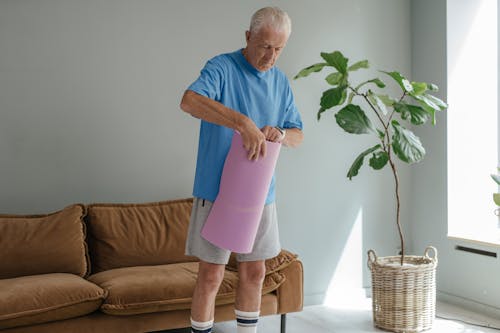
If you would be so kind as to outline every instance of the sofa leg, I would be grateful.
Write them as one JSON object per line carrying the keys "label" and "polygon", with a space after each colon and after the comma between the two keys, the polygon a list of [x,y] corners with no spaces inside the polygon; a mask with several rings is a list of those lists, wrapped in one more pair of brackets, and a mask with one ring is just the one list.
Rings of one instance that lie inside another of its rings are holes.
{"label": "sofa leg", "polygon": [[281,314],[281,326],[280,333],[285,333],[286,331],[286,314]]}

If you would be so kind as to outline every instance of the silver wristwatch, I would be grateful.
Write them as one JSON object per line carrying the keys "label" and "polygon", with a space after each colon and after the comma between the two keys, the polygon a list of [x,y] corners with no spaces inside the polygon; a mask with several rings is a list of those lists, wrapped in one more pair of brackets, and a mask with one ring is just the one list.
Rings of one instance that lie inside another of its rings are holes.
{"label": "silver wristwatch", "polygon": [[286,134],[286,130],[278,126],[275,126],[275,127],[281,134],[281,136],[280,141],[281,141],[285,138]]}

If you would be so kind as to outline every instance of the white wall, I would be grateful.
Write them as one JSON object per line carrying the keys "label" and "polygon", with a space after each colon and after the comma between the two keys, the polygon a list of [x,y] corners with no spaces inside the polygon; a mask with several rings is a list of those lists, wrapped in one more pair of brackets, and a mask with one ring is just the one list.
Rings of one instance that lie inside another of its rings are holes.
{"label": "white wall", "polygon": [[[204,1],[58,0],[0,1],[0,213],[41,213],[56,210],[74,202],[138,202],[162,200],[190,196],[196,157],[198,121],[180,112],[178,104],[185,87],[195,79],[207,59],[221,52],[232,51],[244,45],[244,33],[252,13],[270,2],[221,0]],[[356,217],[362,211],[362,244],[352,244],[362,255],[352,258],[349,264],[357,267],[362,274],[362,284],[368,285],[365,253],[368,248],[375,248],[380,255],[394,255],[398,244],[394,220],[393,182],[388,169],[380,173],[364,168],[356,179],[349,183],[345,175],[354,158],[374,141],[368,138],[344,134],[335,124],[331,112],[319,124],[315,119],[321,92],[327,88],[322,75],[291,82],[297,104],[303,115],[306,140],[299,149],[283,151],[278,168],[278,205],[283,246],[299,254],[305,265],[305,291],[307,304],[321,302],[329,285]],[[411,68],[410,26],[410,0],[339,0],[285,1],[272,2],[288,11],[293,21],[293,34],[278,64],[290,78],[302,68],[320,60],[319,51],[341,50],[352,60],[369,59],[374,67],[368,74],[357,74],[360,80],[379,75],[374,69],[398,70],[409,75]],[[408,170],[403,167],[401,176],[406,200],[410,188]],[[409,204],[403,207],[403,216],[408,220]]]}
{"label": "white wall", "polygon": [[[439,265],[437,273],[437,286],[441,298],[481,309],[485,311],[493,310],[500,314],[500,285],[497,280],[500,275],[499,259],[461,252],[454,249],[457,244],[490,251],[498,252],[498,248],[472,243],[455,241],[447,238],[447,205],[446,116],[446,112],[438,117],[437,127],[426,126],[419,131],[428,148],[428,155],[424,161],[413,169],[412,178],[412,194],[411,230],[414,252],[422,252],[427,245],[433,245],[439,249]],[[412,17],[412,70],[415,80],[434,82],[441,88],[439,97],[446,99],[447,83],[446,25],[446,0],[418,0],[411,3]],[[447,112],[453,112],[452,104]],[[490,306],[488,310],[483,305]]]}

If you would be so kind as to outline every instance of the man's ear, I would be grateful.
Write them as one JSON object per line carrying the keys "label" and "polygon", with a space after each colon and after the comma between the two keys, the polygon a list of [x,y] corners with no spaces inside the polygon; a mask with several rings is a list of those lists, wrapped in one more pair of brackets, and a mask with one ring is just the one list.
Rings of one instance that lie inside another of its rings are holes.
{"label": "man's ear", "polygon": [[248,43],[250,38],[251,32],[247,30],[246,32],[245,30],[245,34],[246,42]]}

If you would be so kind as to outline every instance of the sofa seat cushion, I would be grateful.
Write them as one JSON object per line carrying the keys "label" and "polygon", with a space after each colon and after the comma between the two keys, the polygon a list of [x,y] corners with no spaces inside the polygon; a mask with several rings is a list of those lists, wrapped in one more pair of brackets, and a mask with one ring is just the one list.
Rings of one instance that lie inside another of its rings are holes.
{"label": "sofa seat cushion", "polygon": [[63,273],[36,275],[0,280],[0,330],[5,328],[28,325],[66,319],[88,314],[98,309],[106,295],[104,290],[92,283],[76,275]]}
{"label": "sofa seat cushion", "polygon": [[[101,272],[90,276],[89,280],[100,286],[108,292],[108,296],[101,307],[102,312],[113,315],[127,315],[185,309],[190,309],[192,297],[197,277],[198,263],[191,262],[163,265],[120,268]],[[216,305],[234,303],[238,277],[236,272],[226,271],[216,299]],[[277,272],[267,276],[264,283],[263,294],[267,294],[276,289],[284,282],[284,276]]]}

